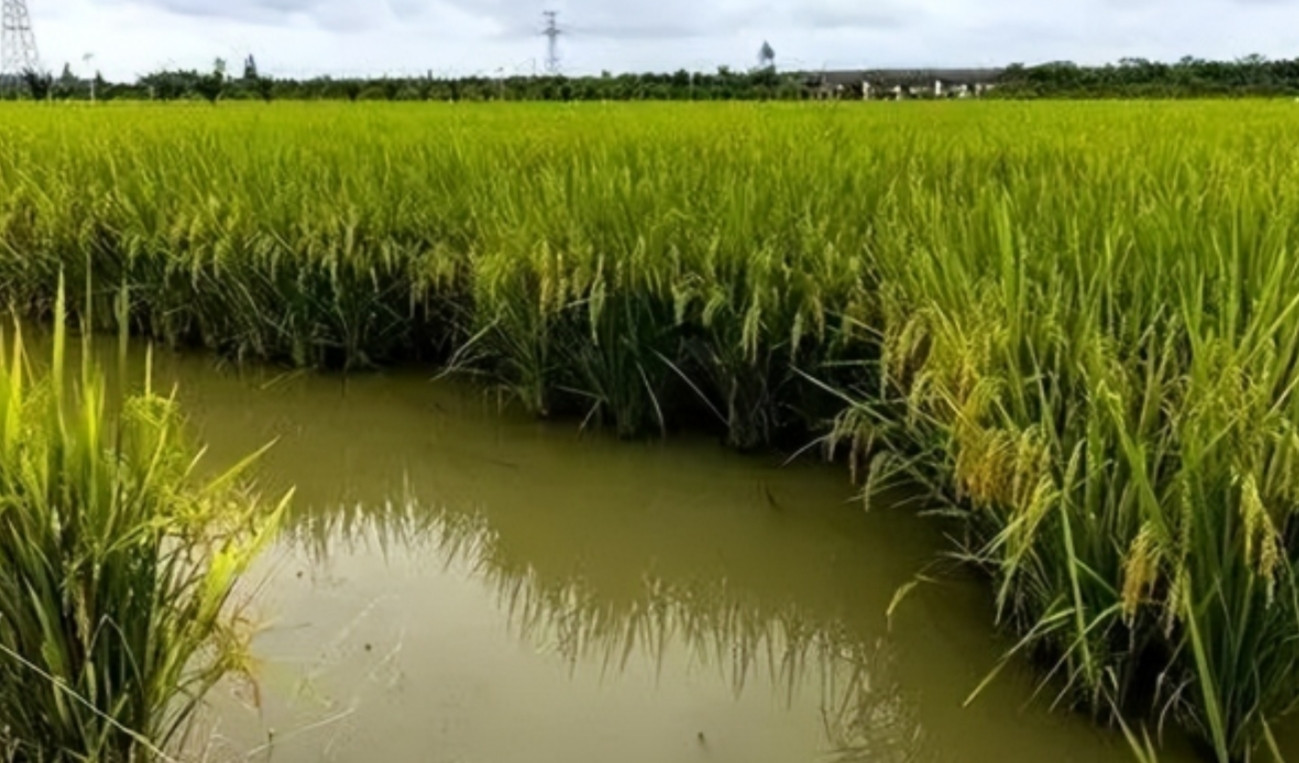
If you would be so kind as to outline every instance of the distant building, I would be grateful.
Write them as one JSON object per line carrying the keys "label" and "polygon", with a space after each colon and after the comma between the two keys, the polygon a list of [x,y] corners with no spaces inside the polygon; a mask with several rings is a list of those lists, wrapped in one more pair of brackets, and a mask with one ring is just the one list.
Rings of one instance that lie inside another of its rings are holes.
{"label": "distant building", "polygon": [[995,86],[1003,69],[876,69],[872,70],[845,70],[814,72],[806,72],[799,75],[805,89],[810,97],[821,99],[900,99],[909,97],[960,98],[980,95]]}

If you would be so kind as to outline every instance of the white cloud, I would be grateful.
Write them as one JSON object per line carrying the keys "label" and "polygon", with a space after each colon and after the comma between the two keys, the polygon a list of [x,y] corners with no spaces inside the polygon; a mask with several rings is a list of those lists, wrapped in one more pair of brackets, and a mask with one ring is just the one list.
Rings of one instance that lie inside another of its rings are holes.
{"label": "white cloud", "polygon": [[561,42],[565,71],[576,73],[750,66],[763,39],[771,41],[784,68],[992,65],[1065,59],[1094,64],[1131,56],[1172,60],[1188,54],[1206,58],[1233,58],[1255,52],[1276,58],[1299,56],[1299,2],[1288,0],[951,0],[737,0],[632,2],[628,0],[317,0],[28,0],[44,62],[52,69],[69,60],[78,69],[83,53],[94,52],[94,64],[112,78],[130,78],[165,65],[206,69],[217,56],[236,62],[252,52],[265,72],[287,76],[373,74],[530,72],[544,59],[541,10],[554,5],[567,32]]}

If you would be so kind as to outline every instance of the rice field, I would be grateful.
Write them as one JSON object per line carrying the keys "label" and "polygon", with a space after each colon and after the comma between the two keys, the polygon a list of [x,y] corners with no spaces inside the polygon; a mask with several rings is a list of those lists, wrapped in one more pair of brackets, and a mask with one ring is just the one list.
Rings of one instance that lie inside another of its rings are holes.
{"label": "rice field", "polygon": [[1046,693],[1108,722],[1123,718],[1137,748],[1156,747],[1159,727],[1176,723],[1203,741],[1207,759],[1238,760],[1266,752],[1274,723],[1293,709],[1299,690],[1299,401],[1299,159],[1292,103],[1089,103],[462,105],[8,106],[0,124],[0,294],[23,316],[51,317],[62,273],[83,319],[106,331],[119,326],[177,347],[206,347],[237,358],[352,371],[397,362],[433,362],[506,390],[531,410],[634,436],[706,426],[740,449],[817,443],[847,464],[865,494],[905,483],[925,508],[942,508],[964,520],[956,553],[987,571],[999,622],[1020,637],[1009,657],[1039,662]]}

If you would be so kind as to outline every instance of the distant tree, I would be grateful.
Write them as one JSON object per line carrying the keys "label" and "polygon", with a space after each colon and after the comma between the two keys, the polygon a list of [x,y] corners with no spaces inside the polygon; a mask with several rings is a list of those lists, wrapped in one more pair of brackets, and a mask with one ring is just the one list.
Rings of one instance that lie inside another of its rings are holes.
{"label": "distant tree", "polygon": [[195,89],[205,100],[214,105],[221,96],[224,90],[226,77],[226,64],[223,59],[217,58],[214,63],[213,71],[209,74],[201,76],[195,84]]}
{"label": "distant tree", "polygon": [[403,84],[391,100],[402,101],[415,101],[422,100],[419,89],[413,82],[408,82],[407,84]]}
{"label": "distant tree", "polygon": [[141,83],[147,90],[151,98],[166,101],[176,100],[184,97],[191,84],[199,78],[192,72],[168,71],[164,70],[155,73],[141,79]]}
{"label": "distant tree", "polygon": [[432,98],[434,87],[434,81],[431,71],[427,76],[419,79],[416,88],[418,95],[418,100],[428,100]]}
{"label": "distant tree", "polygon": [[39,101],[48,100],[53,89],[53,76],[48,72],[43,72],[29,68],[23,71],[21,77],[33,100]]}
{"label": "distant tree", "polygon": [[254,86],[259,97],[264,101],[268,103],[272,101],[274,97],[275,87],[275,81],[269,77],[258,77],[254,82]]}
{"label": "distant tree", "polygon": [[259,72],[254,56],[250,53],[244,63],[244,68],[243,79],[247,82],[255,82],[260,79]]}
{"label": "distant tree", "polygon": [[764,41],[761,47],[758,55],[759,67],[763,69],[770,68],[774,68],[775,62],[775,52],[769,42]]}
{"label": "distant tree", "polygon": [[749,78],[749,83],[753,86],[769,91],[779,85],[779,77],[774,68],[769,66],[753,72]]}
{"label": "distant tree", "polygon": [[65,63],[60,76],[52,89],[50,93],[51,97],[62,100],[72,97],[79,90],[80,81],[72,71],[69,63]]}

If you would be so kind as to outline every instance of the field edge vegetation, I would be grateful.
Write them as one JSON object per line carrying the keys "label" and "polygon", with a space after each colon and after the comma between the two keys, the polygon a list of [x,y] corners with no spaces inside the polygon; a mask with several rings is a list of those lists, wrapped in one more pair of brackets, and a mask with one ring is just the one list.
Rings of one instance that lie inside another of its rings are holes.
{"label": "field edge vegetation", "polygon": [[0,680],[0,761],[86,761],[170,760],[187,749],[196,709],[214,686],[232,676],[250,676],[247,649],[253,628],[238,588],[246,568],[272,538],[288,496],[277,505],[262,503],[240,476],[250,460],[208,479],[197,475],[198,452],[187,442],[175,398],[154,391],[146,372],[142,392],[113,394],[84,346],[79,368],[70,367],[61,287],[55,291],[53,351],[48,359],[31,356],[17,324],[0,334]]}

